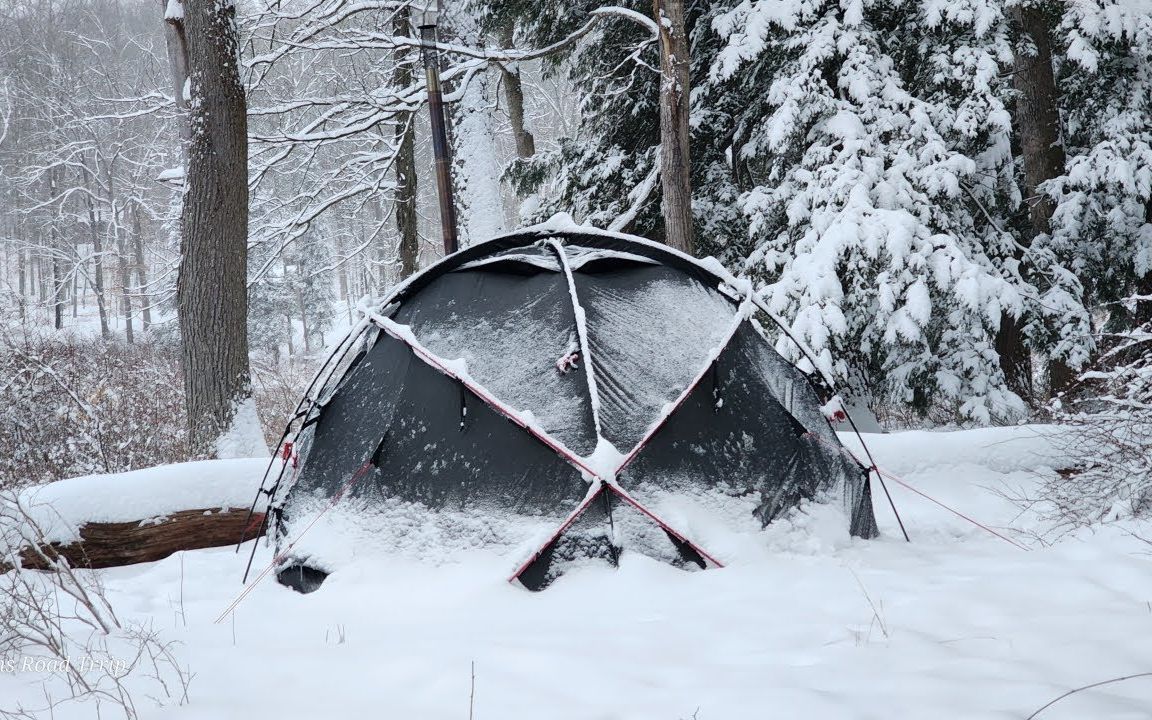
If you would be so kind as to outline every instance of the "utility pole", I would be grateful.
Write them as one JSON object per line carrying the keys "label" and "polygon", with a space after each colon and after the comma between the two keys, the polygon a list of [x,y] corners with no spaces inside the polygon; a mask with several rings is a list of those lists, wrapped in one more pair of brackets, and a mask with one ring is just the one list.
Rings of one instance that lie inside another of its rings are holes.
{"label": "utility pole", "polygon": [[431,9],[431,1],[421,15],[419,26],[423,58],[426,74],[426,82],[436,170],[440,216],[445,253],[449,255],[458,249],[457,225],[451,177],[451,161],[440,81],[438,53],[436,49],[439,2],[436,3],[436,9]]}

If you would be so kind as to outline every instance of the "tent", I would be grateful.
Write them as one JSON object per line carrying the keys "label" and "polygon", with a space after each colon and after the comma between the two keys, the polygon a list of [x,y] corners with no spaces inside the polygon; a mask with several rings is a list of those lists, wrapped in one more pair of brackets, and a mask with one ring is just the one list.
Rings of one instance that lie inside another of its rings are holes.
{"label": "tent", "polygon": [[742,282],[713,261],[704,262],[640,238],[574,226],[563,230],[540,226],[465,248],[415,276],[365,316],[318,375],[290,428],[292,463],[272,488],[274,533],[280,552],[279,582],[303,591],[314,590],[332,568],[324,557],[302,550],[296,539],[338,501],[369,515],[385,507],[476,517],[515,516],[547,530],[517,561],[511,578],[531,589],[544,588],[571,562],[592,558],[615,564],[623,552],[641,552],[690,569],[723,564],[669,514],[710,496],[734,501],[763,526],[807,500],[843,503],[852,535],[875,536],[867,471],[843,449],[824,414],[811,379],[776,352],[762,323],[774,323]]}

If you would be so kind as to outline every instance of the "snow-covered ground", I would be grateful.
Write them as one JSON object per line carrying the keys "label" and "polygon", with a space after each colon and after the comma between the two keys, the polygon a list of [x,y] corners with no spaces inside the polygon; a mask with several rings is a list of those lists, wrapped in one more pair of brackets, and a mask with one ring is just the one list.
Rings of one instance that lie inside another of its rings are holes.
{"label": "snow-covered ground", "polygon": [[[893,483],[889,485],[913,541],[905,544],[878,486],[875,501],[884,537],[867,542],[848,538],[837,518],[819,510],[748,537],[723,570],[685,573],[642,556],[625,556],[618,571],[594,566],[573,570],[542,593],[532,594],[505,582],[513,560],[483,551],[469,551],[440,566],[389,557],[362,557],[332,576],[318,592],[303,597],[266,580],[219,626],[213,622],[238,593],[246,554],[226,549],[185,553],[161,562],[105,572],[108,593],[122,620],[151,621],[167,638],[181,641],[180,655],[194,673],[188,707],[157,709],[141,699],[142,716],[196,719],[469,718],[473,662],[475,719],[653,720],[1023,718],[1068,689],[1117,676],[1152,671],[1152,546],[1131,535],[1141,527],[1111,523],[1046,545],[1027,538],[1045,528],[997,493],[1027,487],[1062,463],[1052,444],[1052,427],[868,436],[879,464],[922,491],[997,529],[1011,527],[1027,552],[991,535]],[[1041,713],[1042,720],[1152,718],[1152,679],[1142,678],[1078,693]],[[0,673],[0,698],[36,697],[35,673]],[[91,705],[56,712],[55,718],[94,718]],[[261,547],[256,567],[266,565],[271,553]]]}

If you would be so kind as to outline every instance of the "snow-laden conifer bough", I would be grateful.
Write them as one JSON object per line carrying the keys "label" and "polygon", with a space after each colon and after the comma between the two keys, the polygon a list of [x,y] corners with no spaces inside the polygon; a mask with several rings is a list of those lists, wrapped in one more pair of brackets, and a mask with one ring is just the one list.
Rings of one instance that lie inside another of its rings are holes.
{"label": "snow-laden conifer bough", "polygon": [[565,215],[459,251],[414,276],[364,314],[319,370],[284,431],[281,462],[272,462],[255,502],[267,497],[276,558],[261,576],[275,570],[281,583],[307,593],[358,552],[398,552],[444,561],[457,548],[496,544],[509,545],[511,579],[531,589],[545,588],[570,563],[596,558],[616,565],[621,552],[641,552],[690,569],[722,566],[693,532],[695,508],[751,514],[764,525],[804,502],[839,503],[852,535],[869,538],[877,533],[871,502],[870,470],[841,446],[824,413],[841,413],[829,380],[810,377],[778,354],[760,322],[785,327],[760,304],[749,281],[732,276],[714,259],[699,260],[641,238],[576,225]]}

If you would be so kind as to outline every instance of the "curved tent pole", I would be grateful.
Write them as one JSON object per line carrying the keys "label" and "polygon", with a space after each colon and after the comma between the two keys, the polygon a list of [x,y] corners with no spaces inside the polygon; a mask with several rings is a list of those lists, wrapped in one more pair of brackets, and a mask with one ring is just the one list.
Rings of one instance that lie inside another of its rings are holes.
{"label": "curved tent pole", "polygon": [[[264,485],[274,464],[282,446],[296,420],[310,412],[315,405],[315,399],[312,395],[314,389],[327,368],[332,365],[333,358],[339,354],[335,364],[339,363],[347,353],[348,349],[370,324],[362,321],[351,330],[331,352],[314,375],[304,392],[294,411],[293,415],[285,426],[277,445],[277,451],[273,453],[264,474],[262,482],[249,512],[249,521],[258,502],[260,493],[264,491]],[[274,486],[278,485],[283,473],[283,464]],[[237,546],[237,550],[243,541]]]}
{"label": "curved tent pole", "polygon": [[[297,405],[294,414],[286,425],[277,445],[277,452],[272,455],[261,483],[257,490],[243,527],[247,528],[262,494],[267,495],[269,512],[282,480],[287,463],[285,458],[281,457],[281,467],[271,488],[265,489],[265,484],[278,455],[297,420],[307,415],[317,405],[317,398],[313,396],[318,384],[322,387],[328,384],[332,373],[367,329],[372,326],[366,317],[360,321],[331,352],[314,375]],[[253,542],[253,548],[247,561],[242,582],[246,582],[259,544]],[[270,512],[266,513],[261,522],[261,534],[267,531]],[[244,541],[242,536],[236,547],[237,554]]]}

